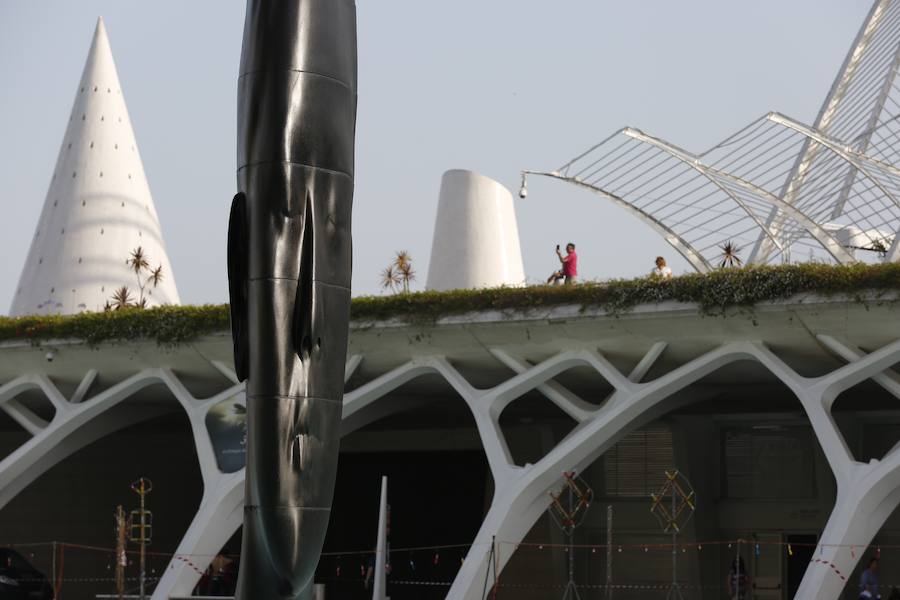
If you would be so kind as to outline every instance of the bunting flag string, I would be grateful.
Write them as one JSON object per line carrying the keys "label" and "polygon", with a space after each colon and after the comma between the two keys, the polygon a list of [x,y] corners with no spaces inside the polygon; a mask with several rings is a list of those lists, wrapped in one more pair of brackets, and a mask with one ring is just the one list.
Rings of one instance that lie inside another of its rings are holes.
{"label": "bunting flag string", "polygon": [[[824,558],[827,550],[835,561],[833,552],[846,552],[845,557],[855,560],[863,556],[882,558],[883,552],[900,551],[900,544],[844,544],[810,543],[781,540],[731,539],[671,543],[600,544],[574,544],[570,547],[576,551],[585,551],[595,555],[612,551],[619,554],[662,552],[670,552],[674,549],[683,553],[690,551],[700,552],[721,547],[733,551],[735,545],[747,548],[757,558],[779,548],[789,556],[797,556],[797,548],[811,548],[819,556]],[[421,571],[421,564],[430,564],[434,570],[442,566],[441,552],[452,552],[462,562],[473,543],[393,548],[388,552],[394,557],[393,564],[404,564],[411,571]],[[33,558],[35,554],[33,549],[40,546],[53,547],[67,551],[77,550],[100,553],[104,556],[101,569],[112,570],[115,559],[115,549],[66,542],[24,543],[0,544],[0,547],[21,548],[24,555]],[[360,574],[364,577],[368,565],[367,558],[373,554],[371,550],[358,551],[324,552],[323,559],[333,559],[329,571],[339,577],[348,574],[345,568],[348,558],[358,557]],[[496,545],[508,548],[504,553],[511,553],[519,549],[531,549],[539,551],[566,551],[570,545],[545,542],[509,542],[497,540]],[[216,555],[209,554],[176,553],[149,551],[147,556],[176,561],[191,561],[196,564],[203,564]],[[127,555],[129,560],[134,551],[128,550]]]}

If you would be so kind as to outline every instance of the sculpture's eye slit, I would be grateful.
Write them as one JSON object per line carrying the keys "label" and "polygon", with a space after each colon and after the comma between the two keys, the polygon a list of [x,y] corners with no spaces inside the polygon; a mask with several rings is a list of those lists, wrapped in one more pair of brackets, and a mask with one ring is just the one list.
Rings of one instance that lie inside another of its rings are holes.
{"label": "sculpture's eye slit", "polygon": [[301,339],[300,348],[301,358],[307,358],[311,352],[311,341],[309,335],[304,335]]}
{"label": "sculpture's eye slit", "polygon": [[317,351],[321,349],[322,345],[322,339],[323,338],[319,337],[316,339],[316,343],[315,348]]}

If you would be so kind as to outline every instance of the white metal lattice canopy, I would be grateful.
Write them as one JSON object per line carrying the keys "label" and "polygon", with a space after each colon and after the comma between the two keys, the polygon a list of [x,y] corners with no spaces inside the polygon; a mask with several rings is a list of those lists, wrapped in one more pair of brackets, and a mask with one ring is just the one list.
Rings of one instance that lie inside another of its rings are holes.
{"label": "white metal lattice canopy", "polygon": [[722,247],[729,241],[744,252],[743,260],[753,263],[789,262],[800,258],[848,264],[860,260],[900,261],[900,115],[900,91],[897,86],[897,71],[900,66],[900,0],[877,0],[860,31],[812,127],[773,111],[758,119],[699,155],[628,126],[553,171],[524,171],[529,174],[552,177],[588,189],[618,204],[661,234],[697,271],[706,272],[721,263]]}

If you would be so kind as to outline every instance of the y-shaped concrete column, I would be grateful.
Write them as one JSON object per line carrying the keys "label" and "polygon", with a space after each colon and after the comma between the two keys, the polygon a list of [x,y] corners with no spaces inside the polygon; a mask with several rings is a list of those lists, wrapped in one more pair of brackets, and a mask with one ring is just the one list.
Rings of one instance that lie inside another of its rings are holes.
{"label": "y-shaped concrete column", "polygon": [[[895,446],[881,461],[874,459],[867,463],[855,462],[830,414],[834,402],[840,393],[871,378],[900,400],[900,377],[888,369],[900,360],[900,340],[867,355],[828,336],[819,336],[819,340],[832,351],[851,362],[832,373],[816,379],[803,381],[794,374],[794,383],[807,383],[797,390],[835,475],[838,490],[835,505],[818,545],[813,561],[807,570],[795,598],[799,600],[825,600],[838,598],[866,548],[900,502],[900,446]],[[779,376],[787,368],[772,363],[768,366]]]}
{"label": "y-shaped concrete column", "polygon": [[[58,462],[92,442],[114,431],[160,414],[160,410],[148,408],[110,413],[110,409],[148,385],[160,382],[160,370],[149,368],[86,400],[83,399],[97,371],[89,371],[72,398],[67,400],[46,375],[23,375],[0,387],[0,407],[32,434],[31,438],[0,462],[0,508],[41,475]],[[31,389],[40,389],[56,411],[49,424],[16,400],[17,396]]]}
{"label": "y-shaped concrete column", "polygon": [[[200,400],[193,397],[170,370],[161,371],[164,380],[180,402],[190,421],[204,486],[203,496],[199,507],[189,527],[153,593],[152,600],[166,600],[170,598],[189,597],[205,569],[243,523],[245,469],[232,473],[224,473],[219,470],[206,422],[208,411],[225,399],[244,394],[245,385],[239,382],[233,370],[223,363],[214,361],[212,365],[236,385],[209,399]],[[350,356],[345,369],[345,381],[349,379],[361,361],[361,356]]]}
{"label": "y-shaped concrete column", "polygon": [[[556,486],[565,471],[582,470],[624,435],[675,406],[664,406],[664,401],[686,387],[728,363],[751,357],[752,345],[737,342],[715,350],[654,381],[643,384],[638,383],[663,349],[655,345],[627,379],[598,353],[585,351],[564,353],[536,366],[496,388],[476,395],[460,386],[460,394],[468,397],[479,413],[488,413],[495,422],[509,398],[506,392],[514,392],[513,398],[546,382],[556,374],[576,364],[588,365],[598,371],[615,389],[611,397],[536,464],[510,468],[507,478],[498,480],[495,486],[495,495],[488,513],[447,597],[453,600],[480,600],[485,580],[493,574],[488,572],[491,546],[495,538],[508,551],[521,541],[550,503],[548,492]],[[499,553],[497,568],[501,571],[513,553],[509,551]],[[444,376],[453,383],[454,376],[446,363],[442,368]],[[572,406],[568,414],[576,413],[579,407]]]}

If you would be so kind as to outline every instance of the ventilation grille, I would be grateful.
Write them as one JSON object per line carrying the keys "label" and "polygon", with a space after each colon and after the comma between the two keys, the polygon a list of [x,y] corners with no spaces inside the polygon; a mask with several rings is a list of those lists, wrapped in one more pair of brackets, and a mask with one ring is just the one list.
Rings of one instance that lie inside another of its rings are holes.
{"label": "ventilation grille", "polygon": [[647,498],[665,483],[665,471],[674,469],[674,458],[671,429],[664,425],[654,425],[629,434],[609,450],[603,457],[604,470],[605,494],[609,497],[632,498]]}

